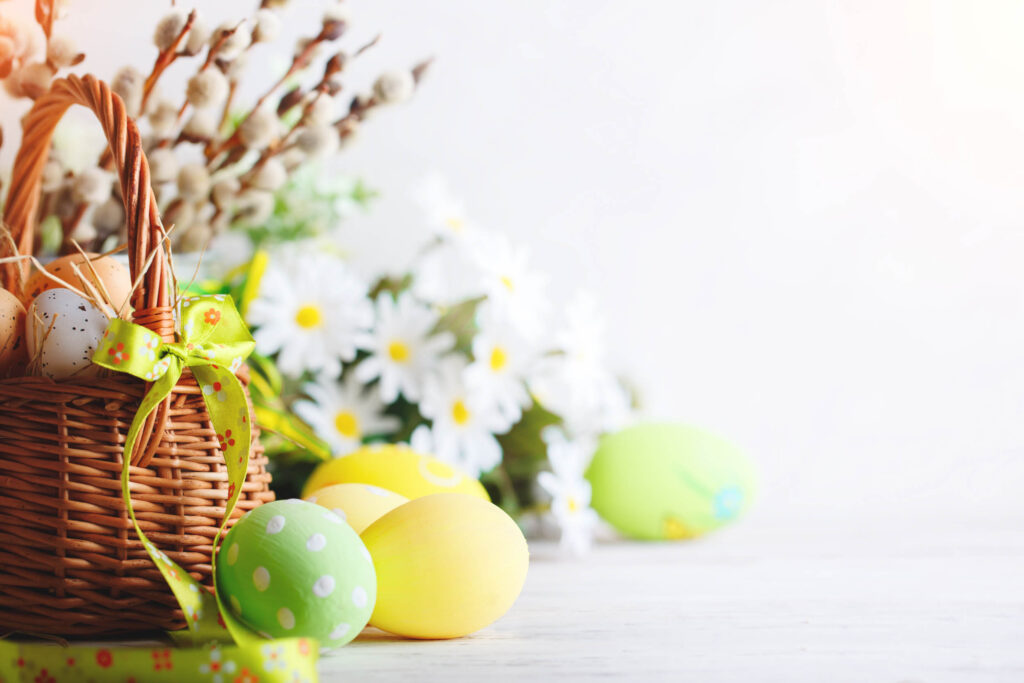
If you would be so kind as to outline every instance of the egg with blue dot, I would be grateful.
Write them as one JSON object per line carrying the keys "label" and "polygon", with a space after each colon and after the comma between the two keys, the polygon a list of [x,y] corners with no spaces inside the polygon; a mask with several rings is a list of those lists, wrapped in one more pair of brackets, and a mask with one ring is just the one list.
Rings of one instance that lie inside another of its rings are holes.
{"label": "egg with blue dot", "polygon": [[251,510],[235,524],[220,546],[216,571],[218,592],[222,602],[243,624],[268,637],[305,637],[318,639],[324,649],[341,646],[352,640],[366,625],[374,609],[377,585],[373,563],[365,546],[356,533],[334,512],[309,502],[295,499],[268,503]]}
{"label": "egg with blue dot", "polygon": [[669,423],[647,423],[633,426],[603,437],[586,473],[592,488],[591,504],[599,515],[626,537],[649,540],[672,540],[698,537],[729,523],[743,514],[751,504],[755,493],[756,478],[752,465],[740,449],[720,436],[693,426]]}

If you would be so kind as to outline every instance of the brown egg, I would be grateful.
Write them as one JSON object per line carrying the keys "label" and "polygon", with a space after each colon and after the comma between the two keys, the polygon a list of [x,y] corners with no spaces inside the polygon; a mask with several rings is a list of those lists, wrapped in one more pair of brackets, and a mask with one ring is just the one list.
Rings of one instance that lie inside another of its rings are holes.
{"label": "brown egg", "polygon": [[0,289],[0,378],[15,375],[24,374],[24,366],[27,361],[25,331],[26,309],[14,294],[4,289]]}
{"label": "brown egg", "polygon": [[[76,265],[82,274],[91,284],[96,285],[97,275],[110,297],[111,303],[123,313],[128,309],[128,300],[131,290],[131,278],[127,268],[112,257],[96,258],[97,254],[89,254],[91,269],[81,254],[72,254],[57,259],[48,264],[44,270],[71,285],[83,293],[90,294],[72,267]],[[25,286],[22,301],[28,303],[44,292],[62,286],[37,270],[29,279]],[[103,289],[97,286],[98,292]]]}

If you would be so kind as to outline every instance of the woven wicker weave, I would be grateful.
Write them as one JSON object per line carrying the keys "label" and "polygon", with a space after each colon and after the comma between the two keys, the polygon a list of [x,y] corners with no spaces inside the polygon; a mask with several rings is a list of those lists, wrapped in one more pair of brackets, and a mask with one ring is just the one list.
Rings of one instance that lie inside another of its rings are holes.
{"label": "woven wicker weave", "polygon": [[[120,476],[124,439],[147,384],[126,375],[57,382],[36,376],[0,380],[0,630],[62,635],[111,633],[185,627],[185,621],[170,590],[138,540],[121,497]],[[56,124],[72,103],[89,107],[100,120],[120,175],[128,227],[129,261],[133,282],[144,269],[143,283],[133,298],[134,321],[174,341],[173,296],[164,236],[138,131],[120,99],[97,78],[73,76],[55,81],[49,92],[38,99],[25,120],[23,142],[16,158],[5,218],[21,253],[31,253],[40,179]],[[196,383],[187,369],[169,398],[153,414],[132,457],[131,494],[139,524],[156,545],[200,581],[210,585],[212,541],[225,512],[229,484],[218,441]],[[272,498],[264,455],[255,438],[247,479],[232,519]],[[6,288],[16,291],[25,274],[23,265],[5,264],[1,272]]]}

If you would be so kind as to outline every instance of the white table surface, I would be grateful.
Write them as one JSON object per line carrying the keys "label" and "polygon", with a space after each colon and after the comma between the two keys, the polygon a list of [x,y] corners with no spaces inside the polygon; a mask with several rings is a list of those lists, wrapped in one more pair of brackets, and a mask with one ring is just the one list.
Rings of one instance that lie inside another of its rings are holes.
{"label": "white table surface", "polygon": [[954,523],[901,524],[898,529],[877,525],[816,526],[814,531],[765,528],[752,520],[698,542],[667,544],[602,544],[585,560],[555,560],[556,548],[546,543],[532,543],[530,572],[522,596],[507,616],[475,636],[450,641],[405,641],[368,628],[357,641],[321,659],[323,681],[521,681],[525,680],[864,681],[918,682],[953,681],[1024,681],[1024,536],[1020,520],[969,523],[961,519]]}

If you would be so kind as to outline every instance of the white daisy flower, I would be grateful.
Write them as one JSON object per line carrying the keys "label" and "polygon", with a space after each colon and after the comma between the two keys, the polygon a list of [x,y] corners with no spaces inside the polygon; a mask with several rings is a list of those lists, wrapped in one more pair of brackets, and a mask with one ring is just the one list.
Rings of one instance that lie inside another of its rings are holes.
{"label": "white daisy flower", "polygon": [[484,399],[494,403],[501,414],[513,424],[519,421],[523,410],[532,405],[532,399],[526,389],[524,378],[535,360],[531,346],[511,326],[499,322],[489,321],[484,323],[472,343],[473,361],[466,370],[466,382],[471,389],[480,393]]}
{"label": "white daisy flower", "polygon": [[630,418],[630,398],[621,383],[605,366],[605,328],[603,320],[592,297],[580,293],[566,310],[566,327],[555,336],[559,350],[536,364],[528,380],[530,390],[538,402],[562,417],[568,431],[573,435],[594,434],[621,428]]}
{"label": "white daisy flower", "polygon": [[328,443],[334,456],[341,456],[360,448],[365,437],[388,434],[398,429],[400,423],[397,418],[382,414],[386,404],[381,402],[375,390],[366,388],[351,375],[341,382],[329,382],[319,381],[307,384],[305,390],[312,400],[299,400],[293,406],[293,412],[312,427],[317,434]]}
{"label": "white daisy flower", "polygon": [[525,337],[534,338],[542,332],[547,305],[546,277],[530,269],[528,250],[524,247],[514,247],[505,235],[489,234],[474,240],[471,251],[481,273],[481,288],[488,298],[480,307],[486,314],[494,319],[503,320],[514,327]]}
{"label": "white daisy flower", "polygon": [[591,364],[604,364],[607,354],[605,342],[607,335],[607,322],[593,294],[585,291],[578,291],[565,309],[565,326],[556,333],[555,338],[556,345],[567,350],[575,359]]}
{"label": "white daisy flower", "polygon": [[466,249],[451,242],[444,242],[432,246],[417,257],[412,265],[412,291],[419,299],[443,305],[451,305],[484,295],[481,285],[482,276],[476,263],[469,256]]}
{"label": "white daisy flower", "polygon": [[373,331],[361,338],[360,347],[370,352],[370,356],[360,362],[355,371],[357,378],[366,384],[380,378],[379,388],[381,399],[386,403],[393,403],[401,393],[408,401],[419,401],[425,376],[436,363],[439,356],[453,347],[456,338],[449,332],[431,333],[440,318],[439,314],[428,306],[418,303],[410,293],[402,293],[397,301],[387,294],[380,295],[376,302],[376,321]]}
{"label": "white daisy flower", "polygon": [[429,377],[425,384],[423,398],[419,405],[420,413],[432,420],[433,452],[436,457],[457,467],[473,477],[492,469],[502,460],[501,447],[494,435],[506,432],[513,424],[498,411],[496,405],[482,397],[479,393],[470,391],[465,382],[466,361],[462,356],[450,355],[440,361],[437,373]]}
{"label": "white daisy flower", "polygon": [[539,485],[552,496],[551,513],[561,531],[561,546],[574,555],[582,555],[588,551],[593,541],[595,525],[598,521],[597,513],[590,507],[591,487],[583,475],[595,449],[592,442],[585,440],[568,441],[561,433],[546,432],[544,436],[548,446],[548,459],[553,471],[540,473],[537,480]]}
{"label": "white daisy flower", "polygon": [[435,441],[430,427],[423,423],[415,428],[410,437],[409,446],[413,451],[422,454],[435,455]]}
{"label": "white daisy flower", "polygon": [[565,356],[552,356],[541,361],[528,383],[534,398],[547,409],[561,416],[568,433],[575,435],[597,434],[622,428],[630,419],[630,397],[615,376],[602,367],[578,363]]}
{"label": "white daisy flower", "polygon": [[453,195],[444,179],[440,175],[432,174],[421,181],[414,190],[413,196],[424,212],[427,225],[433,235],[443,240],[461,241],[474,232],[473,227],[467,217],[464,203]]}
{"label": "white daisy flower", "polygon": [[249,305],[248,322],[258,328],[253,334],[258,352],[265,355],[277,354],[277,364],[282,373],[293,378],[301,376],[306,370],[332,377],[340,376],[341,362],[355,359],[357,341],[373,323],[373,313],[366,286],[352,274],[343,261],[314,248],[285,251],[272,259],[260,283],[260,296]]}

